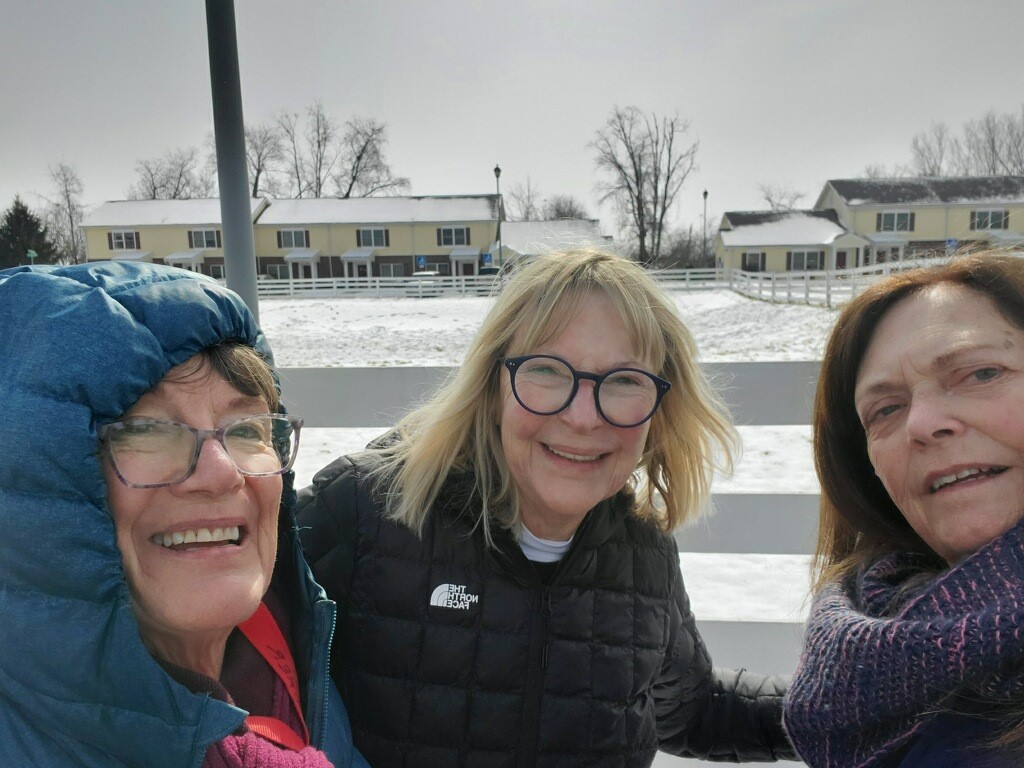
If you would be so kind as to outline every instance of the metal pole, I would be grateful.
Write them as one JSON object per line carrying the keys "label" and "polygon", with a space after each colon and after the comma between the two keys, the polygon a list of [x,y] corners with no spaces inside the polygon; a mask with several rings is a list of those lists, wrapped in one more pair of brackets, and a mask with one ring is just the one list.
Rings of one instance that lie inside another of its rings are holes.
{"label": "metal pole", "polygon": [[497,232],[499,251],[498,266],[500,267],[504,265],[501,228],[501,215],[502,211],[500,187],[500,179],[501,171],[500,166],[496,164],[494,168],[494,173],[496,180],[496,187],[497,199],[496,203],[497,213]]}
{"label": "metal pole", "polygon": [[233,0],[206,0],[206,9],[216,153],[217,159],[226,279],[228,287],[240,295],[259,322],[255,251],[245,150],[244,127]]}
{"label": "metal pole", "polygon": [[706,264],[708,255],[707,252],[707,201],[708,193],[706,189],[703,192],[703,226],[702,249],[702,259]]}

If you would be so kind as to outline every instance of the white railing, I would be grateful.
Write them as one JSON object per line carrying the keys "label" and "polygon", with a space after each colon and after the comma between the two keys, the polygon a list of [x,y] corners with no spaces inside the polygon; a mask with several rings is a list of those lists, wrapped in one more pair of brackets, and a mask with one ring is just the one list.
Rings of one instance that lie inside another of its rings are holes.
{"label": "white railing", "polygon": [[866,287],[879,279],[892,273],[948,262],[947,257],[924,259],[910,259],[839,270],[831,270],[772,272],[747,272],[739,270],[729,270],[728,287],[747,296],[773,302],[818,305],[832,307],[846,303]]}

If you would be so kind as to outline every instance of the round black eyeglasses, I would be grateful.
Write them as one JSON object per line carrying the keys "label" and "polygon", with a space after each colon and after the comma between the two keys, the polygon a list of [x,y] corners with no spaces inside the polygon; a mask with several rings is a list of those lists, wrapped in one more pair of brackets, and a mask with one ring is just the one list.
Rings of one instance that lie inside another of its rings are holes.
{"label": "round black eyeglasses", "polygon": [[238,418],[216,430],[199,429],[180,422],[146,418],[130,418],[104,425],[97,430],[101,448],[109,458],[116,475],[125,485],[137,488],[157,488],[183,482],[194,473],[204,442],[209,438],[218,441],[241,475],[252,477],[263,477],[283,474],[291,468],[297,454],[302,418],[281,414],[260,414]]}
{"label": "round black eyeglasses", "polygon": [[664,395],[671,387],[671,383],[643,369],[629,368],[617,368],[601,374],[577,370],[567,361],[552,355],[527,355],[518,357],[502,358],[498,361],[509,371],[512,392],[519,404],[526,410],[536,415],[554,415],[568,408],[578,391],[580,379],[593,381],[595,402],[598,413],[605,421],[614,426],[624,428],[636,427],[646,422],[654,415]]}

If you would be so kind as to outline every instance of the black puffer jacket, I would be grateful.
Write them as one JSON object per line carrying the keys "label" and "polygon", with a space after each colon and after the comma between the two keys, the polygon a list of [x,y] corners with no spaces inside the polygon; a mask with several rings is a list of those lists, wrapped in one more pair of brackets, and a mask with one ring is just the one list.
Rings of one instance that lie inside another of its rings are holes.
{"label": "black puffer jacket", "polygon": [[426,522],[422,538],[382,517],[382,506],[364,478],[373,458],[364,454],[340,459],[316,475],[313,486],[300,493],[299,520],[304,546],[317,578],[339,605],[339,633],[334,646],[333,673],[348,707],[356,744],[371,765],[392,768],[552,766],[649,766],[656,750],[727,761],[769,760],[793,755],[780,726],[782,683],[743,672],[713,671],[690,610],[674,542],[654,527],[624,514],[622,499],[605,502],[589,512],[549,586],[544,586],[510,534],[498,533],[497,550],[487,547],[467,508],[469,483],[453,480]]}

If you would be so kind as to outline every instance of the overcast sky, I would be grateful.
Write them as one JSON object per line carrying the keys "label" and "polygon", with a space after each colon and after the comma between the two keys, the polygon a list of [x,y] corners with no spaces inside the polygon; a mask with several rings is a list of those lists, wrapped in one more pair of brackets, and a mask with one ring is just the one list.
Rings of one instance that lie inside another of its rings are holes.
{"label": "overcast sky", "polygon": [[[1024,103],[1024,4],[1018,0],[714,0],[427,2],[419,0],[235,0],[244,109],[247,124],[270,120],[278,109],[302,111],[317,98],[339,122],[356,115],[383,119],[390,129],[388,156],[396,173],[411,178],[413,195],[494,192],[493,165],[502,165],[502,191],[529,178],[542,194],[575,194],[612,231],[613,216],[596,205],[594,153],[588,145],[615,105],[684,117],[699,145],[697,168],[681,191],[673,213],[674,224],[702,226],[701,190],[708,189],[708,228],[713,229],[722,211],[763,208],[758,183],[777,184],[806,193],[802,204],[811,206],[826,179],[860,176],[867,165],[908,162],[911,137],[937,119],[955,128],[989,110],[1018,112]],[[79,168],[90,204],[124,197],[137,161],[180,147],[204,144],[213,127],[203,0],[0,0],[0,210],[19,193],[30,206],[40,206],[49,186],[47,166],[61,159]]]}

